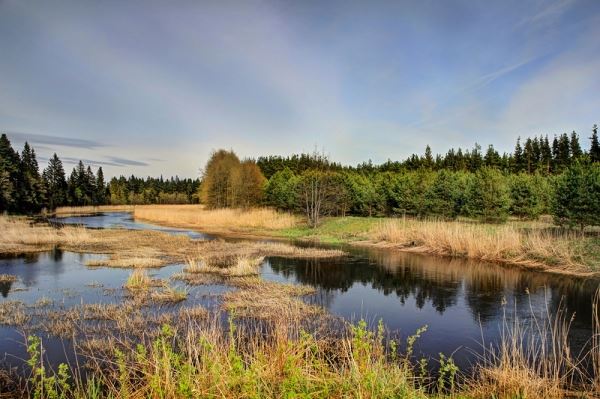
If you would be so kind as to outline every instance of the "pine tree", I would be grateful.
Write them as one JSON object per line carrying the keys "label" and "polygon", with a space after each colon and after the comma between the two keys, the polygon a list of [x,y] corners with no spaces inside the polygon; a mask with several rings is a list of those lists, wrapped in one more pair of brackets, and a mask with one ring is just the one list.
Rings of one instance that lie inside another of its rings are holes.
{"label": "pine tree", "polygon": [[54,153],[53,157],[49,160],[48,165],[43,172],[42,177],[47,195],[46,200],[47,207],[52,210],[59,206],[64,206],[67,202],[67,183],[65,178],[65,174],[62,162],[58,157],[56,153]]}
{"label": "pine tree", "polygon": [[496,150],[494,149],[493,145],[489,145],[485,155],[484,158],[484,162],[485,166],[496,168],[499,168],[502,162],[502,160],[500,156]]}
{"label": "pine tree", "polygon": [[39,168],[34,150],[25,142],[21,157],[21,167],[20,171],[22,175],[21,180],[21,186],[20,205],[21,211],[28,213],[36,213],[40,211],[44,203],[44,197],[42,181],[39,172]]}
{"label": "pine tree", "polygon": [[590,156],[590,160],[593,162],[600,162],[600,143],[598,137],[598,129],[597,125],[594,125],[592,131],[593,133],[591,138]]}
{"label": "pine tree", "polygon": [[95,205],[97,204],[96,197],[96,191],[97,193],[96,184],[96,177],[92,170],[90,166],[87,166],[85,173],[84,182],[86,201],[87,204]]}
{"label": "pine tree", "polygon": [[13,148],[6,134],[1,134],[0,139],[0,212],[15,212],[19,211],[18,207],[20,198],[19,194],[20,180],[21,175],[20,170],[20,159],[19,155]]}
{"label": "pine tree", "polygon": [[513,165],[512,170],[514,173],[518,173],[524,171],[525,167],[524,159],[523,150],[520,143],[520,137],[518,137],[513,155]]}
{"label": "pine tree", "polygon": [[543,172],[547,174],[550,173],[552,164],[552,152],[551,148],[549,144],[548,135],[540,139],[540,163],[543,169]]}
{"label": "pine tree", "polygon": [[571,134],[570,139],[570,155],[572,160],[575,160],[581,157],[583,154],[579,141],[579,137],[575,131],[574,130]]}
{"label": "pine tree", "polygon": [[99,167],[97,172],[95,184],[96,190],[96,204],[101,205],[106,204],[106,186],[103,173],[102,167]]}
{"label": "pine tree", "polygon": [[560,150],[559,149],[559,142],[557,136],[555,135],[553,140],[552,147],[552,158],[551,169],[553,173],[556,173],[560,171],[560,167],[559,162],[560,164],[559,154]]}
{"label": "pine tree", "polygon": [[524,148],[523,158],[524,160],[525,171],[530,174],[533,172],[533,166],[536,162],[535,157],[533,151],[533,146],[531,138],[527,138]]}
{"label": "pine tree", "polygon": [[427,169],[432,169],[434,164],[432,153],[431,149],[429,145],[427,145],[425,150],[425,154],[423,159],[422,162],[422,166]]}

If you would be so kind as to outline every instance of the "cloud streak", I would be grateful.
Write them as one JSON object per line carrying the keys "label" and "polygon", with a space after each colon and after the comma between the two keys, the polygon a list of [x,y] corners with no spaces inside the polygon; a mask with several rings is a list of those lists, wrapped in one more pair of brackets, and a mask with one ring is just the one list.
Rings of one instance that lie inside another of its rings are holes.
{"label": "cloud streak", "polygon": [[80,148],[87,149],[95,149],[108,146],[98,141],[83,139],[58,136],[29,133],[12,132],[8,131],[6,133],[9,138],[17,142],[23,142],[27,141],[31,144],[38,144],[55,146]]}

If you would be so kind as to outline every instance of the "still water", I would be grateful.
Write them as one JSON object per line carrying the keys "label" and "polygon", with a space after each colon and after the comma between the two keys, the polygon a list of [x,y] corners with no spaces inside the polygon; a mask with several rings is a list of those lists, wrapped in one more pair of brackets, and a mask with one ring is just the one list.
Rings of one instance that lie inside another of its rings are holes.
{"label": "still water", "polygon": [[[262,277],[268,280],[311,285],[318,291],[305,300],[322,306],[334,314],[353,321],[363,318],[374,326],[381,318],[393,335],[405,338],[423,325],[429,327],[416,346],[417,353],[436,359],[439,353],[452,355],[461,368],[468,368],[483,346],[498,342],[503,324],[518,318],[525,325],[532,324],[534,316],[539,323],[564,306],[569,317],[573,316],[570,337],[573,354],[586,349],[592,334],[592,298],[598,286],[598,280],[555,276],[485,263],[404,253],[388,249],[362,249],[343,247],[350,255],[336,259],[303,260],[272,257],[265,260],[261,270]],[[0,284],[0,301],[16,300],[32,305],[41,298],[50,298],[55,306],[67,307],[83,303],[102,303],[121,300],[121,288],[131,271],[126,269],[85,267],[85,261],[98,255],[54,251],[20,258],[0,259],[0,273],[17,274],[18,282]],[[195,239],[214,239],[211,235],[180,229],[172,229],[134,221],[129,213],[106,213],[92,216],[61,218],[59,222],[80,224],[95,228],[153,229],[173,234],[185,234]],[[5,353],[7,362],[23,356],[22,337],[16,328],[0,326],[0,354]],[[186,287],[190,294],[182,306],[198,304],[211,308],[218,306],[217,296],[229,288],[221,286]],[[166,278],[182,269],[182,265],[170,265],[153,271],[157,278]],[[55,342],[54,352],[59,358],[64,351],[62,344]]]}

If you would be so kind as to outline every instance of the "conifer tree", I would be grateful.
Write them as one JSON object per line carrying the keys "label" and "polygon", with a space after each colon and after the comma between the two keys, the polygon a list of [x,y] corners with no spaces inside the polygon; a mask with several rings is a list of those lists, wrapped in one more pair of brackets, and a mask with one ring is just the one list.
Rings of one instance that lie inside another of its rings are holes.
{"label": "conifer tree", "polygon": [[13,148],[6,134],[0,135],[0,188],[2,191],[0,194],[0,212],[4,211],[15,212],[19,211],[21,178],[20,167],[20,159],[19,155]]}
{"label": "conifer tree", "polygon": [[504,176],[498,171],[490,168],[484,167],[475,174],[474,178],[470,183],[467,196],[466,211],[468,215],[478,218],[482,221],[487,222],[502,222],[506,220],[510,204],[510,199],[507,185]]}
{"label": "conifer tree", "polygon": [[426,146],[426,147],[424,156],[422,162],[422,166],[427,169],[432,169],[434,165],[434,162],[431,149],[429,145]]}
{"label": "conifer tree", "polygon": [[64,206],[67,202],[67,183],[65,178],[65,174],[62,162],[58,157],[56,153],[54,153],[53,157],[49,159],[48,165],[43,172],[42,177],[46,192],[46,203],[48,208],[52,210],[59,206]]}
{"label": "conifer tree", "polygon": [[598,136],[598,129],[597,125],[594,125],[592,131],[593,133],[591,138],[590,155],[590,160],[593,162],[600,162],[600,144]]}
{"label": "conifer tree", "polygon": [[518,173],[523,171],[525,169],[524,164],[524,159],[523,150],[521,146],[520,139],[520,137],[518,137],[513,155],[513,165],[512,170],[514,173]]}
{"label": "conifer tree", "polygon": [[96,192],[95,196],[96,200],[96,204],[101,205],[106,204],[106,185],[105,181],[102,167],[99,167],[97,172],[95,184]]}
{"label": "conifer tree", "polygon": [[570,167],[557,179],[555,193],[555,198],[553,206],[553,212],[556,223],[560,225],[578,226],[582,231],[586,225],[600,225],[600,164],[596,163],[591,163],[584,160],[578,160]]}
{"label": "conifer tree", "polygon": [[40,211],[44,203],[44,195],[42,181],[39,172],[39,168],[34,150],[25,142],[21,157],[21,166],[20,170],[21,174],[21,179],[20,210],[27,213],[35,213]]}
{"label": "conifer tree", "polygon": [[570,139],[570,155],[573,160],[580,158],[583,154],[579,141],[579,137],[575,131],[574,130],[571,134]]}

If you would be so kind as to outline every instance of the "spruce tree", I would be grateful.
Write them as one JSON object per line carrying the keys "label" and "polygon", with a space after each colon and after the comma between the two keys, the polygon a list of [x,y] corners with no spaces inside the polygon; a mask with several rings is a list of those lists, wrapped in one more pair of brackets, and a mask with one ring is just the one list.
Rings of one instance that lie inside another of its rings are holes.
{"label": "spruce tree", "polygon": [[21,180],[21,185],[20,208],[22,212],[31,213],[35,213],[40,211],[44,203],[44,197],[42,181],[39,172],[39,168],[34,150],[25,142],[21,157],[21,167],[20,171],[22,175]]}
{"label": "spruce tree", "polygon": [[434,164],[434,162],[431,149],[429,145],[427,145],[425,150],[425,154],[423,159],[422,162],[422,166],[427,169],[432,169]]}
{"label": "spruce tree", "polygon": [[46,203],[48,208],[52,210],[67,203],[67,183],[65,178],[65,174],[62,162],[58,157],[56,153],[54,153],[53,157],[49,159],[48,165],[43,172],[42,176],[46,192]]}
{"label": "spruce tree", "polygon": [[574,130],[571,134],[570,139],[570,154],[572,159],[574,160],[580,158],[583,154],[579,141],[579,137],[575,131]]}
{"label": "spruce tree", "polygon": [[21,172],[20,174],[20,159],[19,155],[13,148],[6,134],[0,135],[0,191],[0,212],[19,212],[18,206],[20,199],[19,193]]}
{"label": "spruce tree", "polygon": [[106,185],[105,181],[102,167],[99,167],[97,172],[95,185],[96,189],[96,204],[101,205],[106,204]]}
{"label": "spruce tree", "polygon": [[551,148],[549,144],[548,135],[540,139],[540,163],[542,167],[544,173],[548,174],[551,170],[552,162],[552,152]]}
{"label": "spruce tree", "polygon": [[500,156],[496,150],[494,149],[493,145],[489,145],[485,155],[484,158],[484,162],[485,166],[496,168],[500,167],[502,160]]}
{"label": "spruce tree", "polygon": [[590,160],[593,162],[600,162],[600,143],[598,137],[598,129],[597,125],[594,125],[592,131],[593,133],[591,138],[590,156]]}
{"label": "spruce tree", "polygon": [[518,137],[513,155],[513,163],[512,170],[515,174],[516,173],[522,172],[525,168],[524,167],[524,159],[523,150],[521,146],[520,139],[520,137]]}

